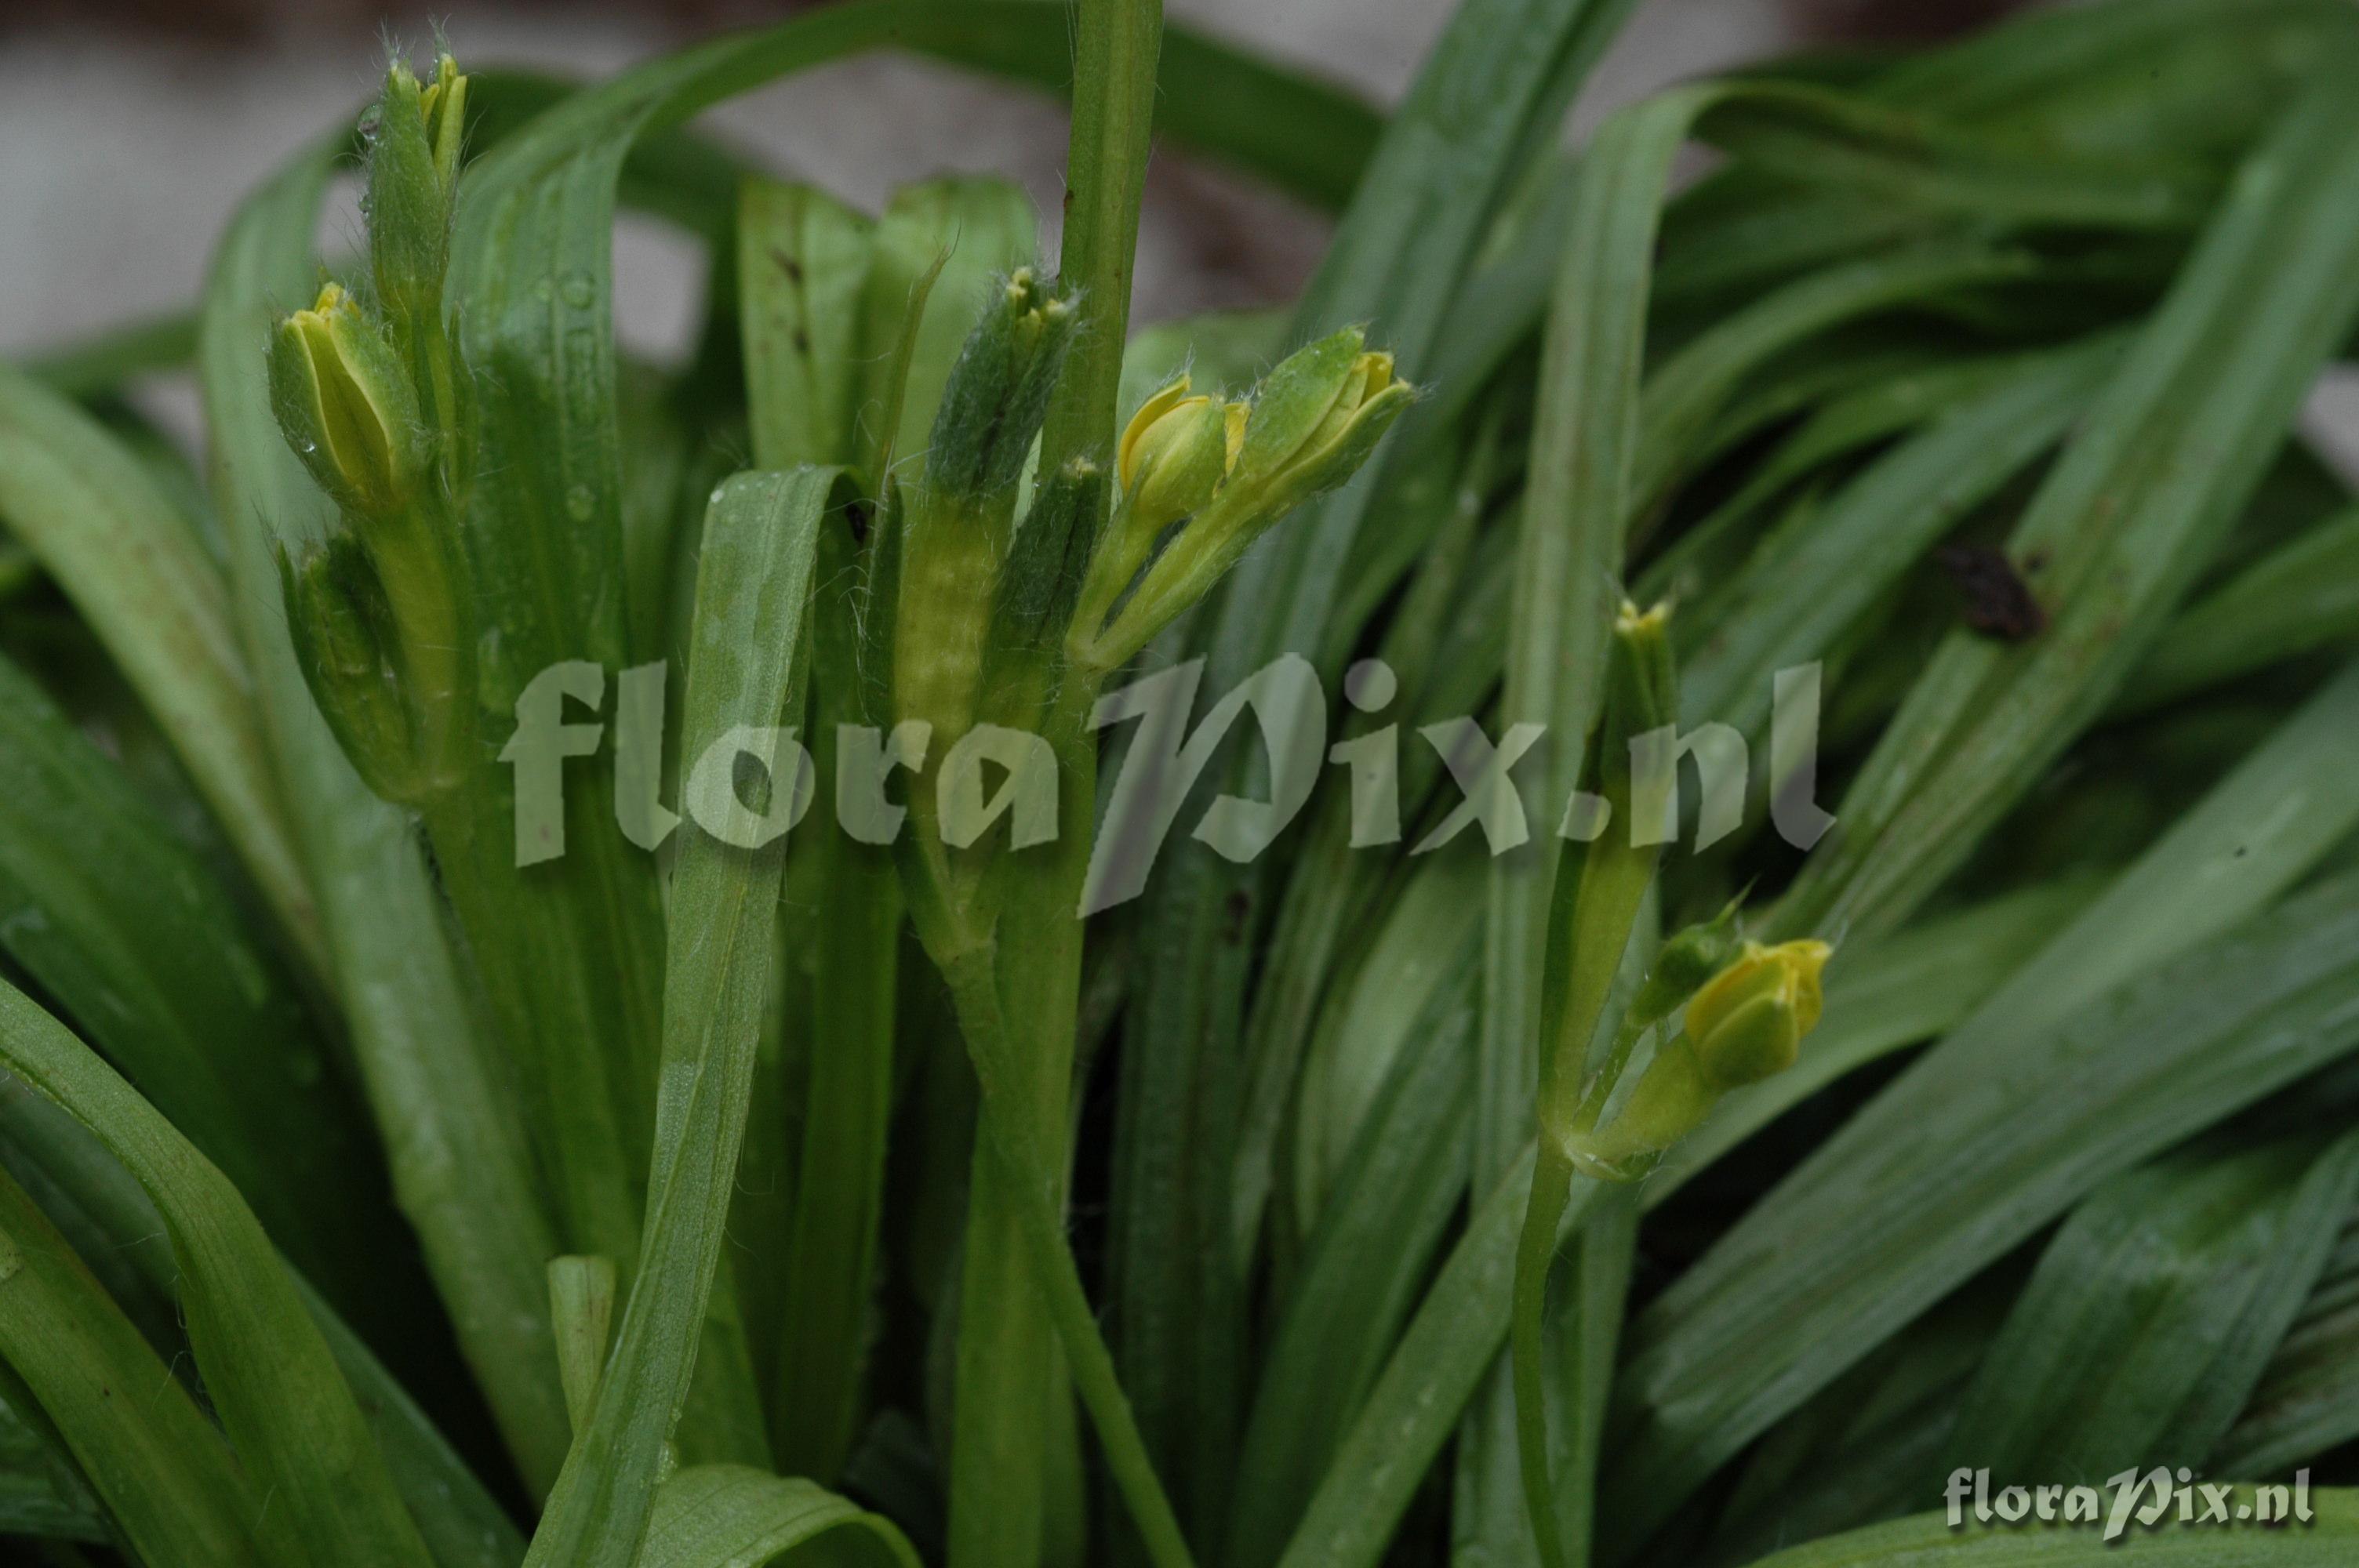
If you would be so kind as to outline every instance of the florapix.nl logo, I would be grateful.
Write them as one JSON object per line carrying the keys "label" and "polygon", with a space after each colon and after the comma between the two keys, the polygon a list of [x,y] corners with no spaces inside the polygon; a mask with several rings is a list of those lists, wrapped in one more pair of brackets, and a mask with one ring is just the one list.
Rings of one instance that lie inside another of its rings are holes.
{"label": "florapix.nl logo", "polygon": [[[1095,837],[1081,911],[1087,915],[1134,899],[1193,803],[1190,836],[1239,864],[1264,855],[1300,816],[1329,768],[1349,792],[1349,845],[1357,849],[1405,840],[1404,785],[1440,783],[1440,795],[1409,849],[1425,855],[1474,833],[1493,857],[1529,844],[1538,816],[1560,838],[1585,843],[1619,829],[1637,847],[1671,843],[1691,821],[1694,849],[1707,849],[1738,832],[1756,788],[1776,834],[1799,850],[1812,848],[1834,822],[1816,799],[1822,674],[1815,662],[1775,673],[1763,757],[1743,731],[1724,722],[1664,726],[1629,738],[1632,799],[1621,823],[1605,797],[1577,788],[1555,804],[1536,800],[1525,779],[1555,741],[1546,724],[1462,715],[1419,723],[1379,722],[1402,696],[1398,673],[1379,658],[1352,664],[1340,685],[1349,715],[1341,726],[1314,665],[1291,654],[1273,661],[1206,704],[1202,658],[1172,665],[1101,696],[1091,713],[1094,732],[1128,727]],[[630,842],[654,851],[687,819],[722,842],[755,849],[802,825],[818,794],[817,766],[794,725],[744,723],[727,729],[679,768],[678,810],[663,803],[668,667],[660,662],[624,669],[614,679],[612,723],[607,718],[608,672],[595,662],[570,661],[543,669],[518,695],[516,729],[499,758],[514,770],[516,864],[537,865],[566,852],[568,761],[595,757],[612,742],[614,821]],[[908,827],[894,789],[930,787],[942,840],[963,850],[1003,825],[1014,851],[1054,841],[1064,826],[1055,748],[1039,733],[981,723],[946,740],[920,720],[891,727],[840,724],[832,735],[833,827],[865,844],[890,845]],[[1247,719],[1259,750],[1259,794],[1199,794],[1216,756]]]}
{"label": "florapix.nl logo", "polygon": [[2099,1485],[2008,1485],[1994,1488],[1988,1469],[1955,1469],[1945,1485],[1946,1521],[1954,1531],[1978,1526],[2040,1525],[2100,1530],[2104,1541],[2119,1541],[2134,1525],[2151,1530],[2173,1526],[2194,1528],[2308,1526],[2313,1519],[2309,1469],[2298,1470],[2289,1484],[2246,1486],[2198,1480],[2189,1468],[2125,1469]]}

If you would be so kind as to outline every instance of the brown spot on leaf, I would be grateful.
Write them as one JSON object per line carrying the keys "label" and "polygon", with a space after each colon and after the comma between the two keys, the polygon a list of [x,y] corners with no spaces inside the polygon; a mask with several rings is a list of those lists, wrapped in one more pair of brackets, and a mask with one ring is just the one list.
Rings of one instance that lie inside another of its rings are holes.
{"label": "brown spot on leaf", "polygon": [[1979,545],[1951,545],[1937,550],[1935,559],[1964,598],[1964,621],[1973,631],[2011,642],[2023,642],[2039,633],[2047,626],[2048,615],[2011,561],[2000,550]]}

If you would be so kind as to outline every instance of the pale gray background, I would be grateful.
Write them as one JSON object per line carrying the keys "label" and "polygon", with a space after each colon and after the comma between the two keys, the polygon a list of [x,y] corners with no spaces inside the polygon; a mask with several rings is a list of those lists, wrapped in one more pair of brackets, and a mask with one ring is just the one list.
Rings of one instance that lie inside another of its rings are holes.
{"label": "pale gray background", "polygon": [[[372,27],[356,16],[333,24],[293,19],[242,38],[54,21],[0,35],[0,354],[38,348],[134,314],[168,309],[194,297],[214,237],[233,205],[261,174],[370,92],[384,55]],[[705,123],[764,162],[872,206],[897,181],[946,170],[995,170],[1023,179],[1047,214],[1056,212],[1064,133],[1059,111],[1043,99],[917,63],[880,58],[802,75],[725,106]],[[1326,226],[1283,199],[1178,157],[1159,158],[1147,211],[1138,285],[1143,320],[1211,306],[1266,303],[1288,296],[1318,257]],[[1170,16],[1324,73],[1387,103],[1397,99],[1448,13],[1447,0],[1170,0]],[[421,46],[440,17],[464,61],[521,63],[603,74],[676,44],[687,29],[613,6],[525,11],[484,0],[458,0],[445,7],[386,6],[391,35]],[[1765,52],[1789,34],[1773,0],[1651,0],[1606,65],[1582,117],[1673,79]],[[692,286],[662,231],[633,224],[618,251],[619,310],[626,337],[645,348],[676,341],[694,314]]]}
{"label": "pale gray background", "polygon": [[[465,0],[431,7],[363,0],[0,0],[0,356],[37,351],[130,317],[175,309],[195,297],[215,235],[236,201],[264,172],[373,91],[387,36],[422,49],[439,19],[465,59],[606,73],[727,22],[741,23],[789,9],[746,0],[664,4],[535,5]],[[1021,179],[1053,221],[1065,139],[1060,111],[1041,98],[921,64],[879,58],[805,74],[726,105],[705,124],[762,162],[873,207],[896,182],[945,170],[995,170]],[[1327,225],[1287,200],[1204,165],[1165,155],[1153,170],[1140,253],[1138,320],[1288,298],[1317,261]],[[1802,42],[1939,32],[2005,8],[2012,0],[1647,0],[1582,99],[1571,130],[1660,85]],[[1451,0],[1168,0],[1170,16],[1352,85],[1382,104],[1396,102],[1451,9]],[[693,255],[658,224],[626,220],[617,243],[618,320],[625,342],[660,354],[682,345],[698,308]],[[2337,449],[2359,452],[2359,397],[2337,376],[2327,427]],[[331,239],[358,235],[350,200],[330,217]]]}

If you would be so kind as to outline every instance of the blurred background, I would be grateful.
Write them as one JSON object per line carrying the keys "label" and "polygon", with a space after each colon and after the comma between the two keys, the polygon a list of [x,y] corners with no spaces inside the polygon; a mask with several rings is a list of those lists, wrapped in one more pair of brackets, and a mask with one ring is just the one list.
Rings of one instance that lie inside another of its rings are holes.
{"label": "blurred background", "polygon": [[[32,351],[127,319],[177,308],[195,297],[218,229],[244,191],[304,141],[348,116],[374,92],[388,39],[422,52],[439,22],[467,65],[520,64],[598,75],[717,29],[773,20],[805,6],[748,0],[0,0],[0,356]],[[1039,97],[911,61],[878,58],[810,73],[726,105],[704,124],[776,171],[810,179],[872,209],[896,183],[938,172],[992,169],[1023,180],[1053,222],[1065,136],[1059,109]],[[1278,195],[1169,153],[1153,170],[1139,264],[1138,320],[1286,299],[1297,290],[1324,246],[1326,223]],[[1667,82],[1797,44],[1922,37],[1968,27],[2006,7],[2007,0],[1647,0],[1580,107],[1576,125]],[[1453,0],[1168,0],[1169,16],[1329,77],[1384,104],[1398,98]],[[678,243],[653,222],[632,222],[617,241],[617,310],[624,338],[658,353],[683,342],[697,309],[695,271]],[[358,215],[346,207],[328,222],[355,238]]]}

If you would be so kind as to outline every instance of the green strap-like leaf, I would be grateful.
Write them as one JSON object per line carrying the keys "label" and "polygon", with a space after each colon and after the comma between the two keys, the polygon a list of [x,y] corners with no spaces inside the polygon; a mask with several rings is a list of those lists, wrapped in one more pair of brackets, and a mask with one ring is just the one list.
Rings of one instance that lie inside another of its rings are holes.
{"label": "green strap-like leaf", "polygon": [[1960,631],[1946,640],[1843,803],[1840,824],[1780,903],[1775,923],[1783,932],[1886,930],[1927,895],[2110,698],[2225,533],[2275,453],[2316,370],[2341,344],[2359,307],[2359,106],[2324,84],[2296,105],[2252,155],[2198,249],[2027,510],[2009,544],[2013,565],[2050,617],[2041,635],[2014,644]]}
{"label": "green strap-like leaf", "polygon": [[2359,633],[2359,510],[2353,510],[2307,530],[2193,604],[2158,639],[2152,656],[2141,665],[2114,708],[2116,715],[2135,714],[2314,649],[2347,643]]}
{"label": "green strap-like leaf", "polygon": [[805,1480],[781,1478],[739,1466],[691,1466],[674,1475],[657,1494],[653,1515],[636,1568],[758,1568],[810,1563],[836,1568],[919,1568],[919,1559],[893,1523]]}
{"label": "green strap-like leaf", "polygon": [[0,656],[0,951],[5,951],[236,1184],[280,1242],[338,1301],[377,1330],[397,1335],[424,1303],[423,1281],[401,1291],[399,1271],[370,1241],[398,1223],[375,1173],[373,1135],[267,941],[248,928],[234,894],[24,673]]}
{"label": "green strap-like leaf", "polygon": [[2359,1435],[2359,1263],[2354,1263],[2354,1233],[2346,1227],[2335,1261],[2293,1329],[2277,1351],[2244,1412],[2215,1452],[2212,1467],[2222,1474],[2263,1477],[2279,1475]]}
{"label": "green strap-like leaf", "polygon": [[[689,1392],[721,1249],[775,952],[773,943],[785,842],[741,849],[699,830],[683,844],[674,875],[667,960],[663,1090],[656,1112],[656,1151],[639,1261],[593,1411],[571,1452],[526,1561],[548,1568],[630,1568],[647,1531],[669,1440]],[[738,727],[772,728],[782,722],[802,633],[819,535],[840,470],[806,468],[788,472],[741,474],[717,492],[704,528],[683,736],[685,756],[698,760]],[[793,791],[798,779],[772,778],[773,790]]]}
{"label": "green strap-like leaf", "polygon": [[[13,1172],[31,1189],[86,1260],[106,1260],[169,1305],[181,1282],[165,1228],[152,1202],[130,1173],[89,1130],[60,1107],[13,1085],[0,1098],[0,1141]],[[440,1568],[513,1568],[524,1552],[523,1534],[403,1388],[326,1303],[298,1276],[296,1283],[386,1457],[387,1466]],[[151,1344],[178,1345],[178,1320],[167,1319],[165,1336],[147,1325]],[[125,1284],[109,1280],[118,1303],[125,1299]]]}
{"label": "green strap-like leaf", "polygon": [[137,459],[87,414],[23,373],[0,365],[0,517],[73,600],[174,746],[298,949],[322,977],[329,971],[321,924],[253,707],[252,685],[218,568],[193,528]]}
{"label": "green strap-like leaf", "polygon": [[1928,1489],[1953,1468],[1990,1471],[1995,1485],[2093,1480],[2156,1465],[2201,1468],[2252,1392],[2272,1351],[2303,1305],[2359,1190],[2359,1140],[2329,1141],[2307,1132],[2246,1148],[2214,1143],[2114,1178],[2077,1208],[2054,1238],[1962,1402],[1944,1463],[1919,1477]]}
{"label": "green strap-like leaf", "polygon": [[163,1218],[182,1277],[181,1302],[199,1368],[239,1459],[284,1525],[277,1568],[429,1568],[433,1561],[393,1485],[385,1459],[293,1280],[230,1183],[117,1075],[23,993],[0,982],[0,1064],[83,1122],[137,1180]]}
{"label": "green strap-like leaf", "polygon": [[1224,1562],[1241,1568],[1266,1568],[1279,1552],[1373,1384],[1412,1306],[1451,1217],[1462,1206],[1473,1090],[1469,1044],[1474,1014],[1471,966],[1458,964],[1426,1006],[1399,1006],[1407,1057],[1355,1126],[1359,1131],[1333,1179],[1334,1195],[1312,1231],[1298,1278],[1284,1299],[1239,1453],[1237,1489]]}
{"label": "green strap-like leaf", "polygon": [[85,1472],[116,1528],[146,1562],[201,1568],[248,1568],[261,1557],[263,1513],[222,1435],[13,1178],[0,1172],[0,1357],[21,1377]]}

